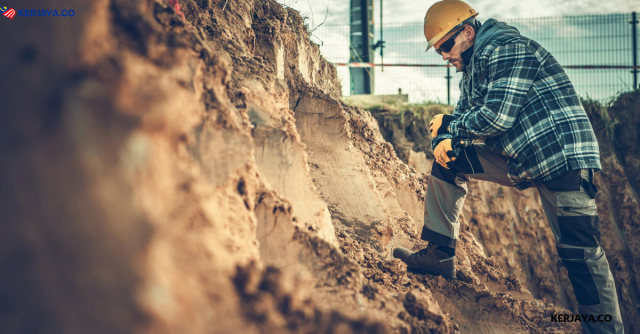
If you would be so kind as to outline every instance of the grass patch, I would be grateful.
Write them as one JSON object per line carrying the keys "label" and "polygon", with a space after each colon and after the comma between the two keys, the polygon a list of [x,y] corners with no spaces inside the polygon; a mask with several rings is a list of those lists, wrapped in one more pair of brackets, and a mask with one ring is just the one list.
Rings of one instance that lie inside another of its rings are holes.
{"label": "grass patch", "polygon": [[618,143],[615,132],[616,126],[619,123],[617,118],[611,116],[608,111],[611,107],[614,101],[606,102],[605,103],[595,100],[587,98],[581,99],[582,104],[590,118],[594,131],[610,140],[616,146]]}

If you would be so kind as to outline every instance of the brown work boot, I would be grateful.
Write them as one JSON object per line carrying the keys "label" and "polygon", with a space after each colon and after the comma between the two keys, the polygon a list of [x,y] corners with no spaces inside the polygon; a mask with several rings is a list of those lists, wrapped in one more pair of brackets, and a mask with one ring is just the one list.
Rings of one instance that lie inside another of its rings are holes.
{"label": "brown work boot", "polygon": [[438,247],[436,244],[430,243],[427,247],[419,251],[415,252],[405,248],[399,247],[394,250],[393,256],[400,259],[408,265],[407,270],[414,273],[421,274],[429,274],[443,277],[449,280],[456,279],[455,256],[451,256],[437,249]]}

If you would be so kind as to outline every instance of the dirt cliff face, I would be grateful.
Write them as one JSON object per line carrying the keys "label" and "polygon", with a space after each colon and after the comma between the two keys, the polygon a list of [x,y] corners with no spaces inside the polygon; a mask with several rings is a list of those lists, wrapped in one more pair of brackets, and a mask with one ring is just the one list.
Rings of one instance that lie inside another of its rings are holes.
{"label": "dirt cliff face", "polygon": [[[5,69],[1,80],[4,118],[0,125],[0,213],[4,219],[0,246],[0,279],[4,308],[0,316],[2,333],[390,333],[518,333],[579,332],[578,323],[549,323],[550,314],[568,311],[537,299],[524,288],[526,282],[500,268],[499,260],[487,257],[471,223],[463,218],[459,256],[460,280],[453,282],[428,276],[407,274],[405,265],[389,256],[396,245],[418,249],[427,176],[407,166],[382,136],[378,124],[369,112],[342,104],[335,69],[320,56],[298,13],[269,0],[241,1],[192,0],[86,1],[72,0],[67,3],[78,12],[74,20],[2,20],[6,44],[13,46],[0,54]],[[34,0],[33,8],[56,7],[53,0]]]}

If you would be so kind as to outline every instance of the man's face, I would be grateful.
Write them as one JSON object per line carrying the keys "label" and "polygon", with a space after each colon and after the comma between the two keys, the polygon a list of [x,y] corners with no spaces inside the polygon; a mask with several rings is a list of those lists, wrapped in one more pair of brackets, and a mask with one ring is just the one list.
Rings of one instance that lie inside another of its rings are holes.
{"label": "man's face", "polygon": [[[455,38],[455,43],[451,50],[447,52],[442,51],[443,60],[448,61],[452,65],[459,71],[463,70],[465,65],[461,54],[473,45],[474,32],[472,27],[465,25],[462,30]],[[460,30],[455,30],[450,32],[437,43],[434,46],[436,50],[439,49],[442,44],[458,32]]]}

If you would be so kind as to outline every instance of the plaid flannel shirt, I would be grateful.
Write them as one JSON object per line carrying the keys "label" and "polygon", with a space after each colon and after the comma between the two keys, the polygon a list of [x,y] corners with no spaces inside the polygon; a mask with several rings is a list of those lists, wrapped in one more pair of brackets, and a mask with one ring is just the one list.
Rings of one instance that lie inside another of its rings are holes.
{"label": "plaid flannel shirt", "polygon": [[479,50],[474,50],[472,66],[467,66],[460,83],[461,97],[453,113],[456,118],[449,124],[450,134],[434,139],[434,146],[444,138],[453,138],[454,148],[462,140],[484,139],[485,144],[492,150],[508,157],[508,176],[516,187],[533,182],[547,181],[560,175],[569,170],[588,168],[601,170],[598,142],[586,113],[571,82],[564,70],[552,55],[536,42],[517,33],[513,33],[491,39]]}

